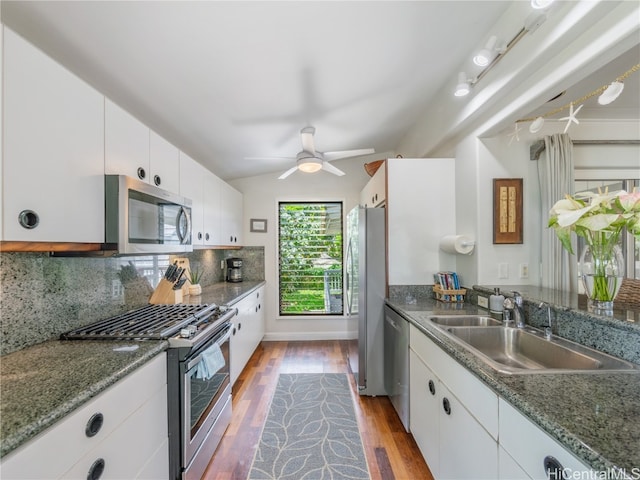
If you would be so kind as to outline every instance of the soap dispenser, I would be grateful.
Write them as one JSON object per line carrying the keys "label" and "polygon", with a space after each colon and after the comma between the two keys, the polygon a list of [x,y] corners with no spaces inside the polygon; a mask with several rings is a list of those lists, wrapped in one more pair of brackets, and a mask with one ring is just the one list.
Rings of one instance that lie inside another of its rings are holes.
{"label": "soap dispenser", "polygon": [[489,306],[490,312],[500,314],[503,312],[503,305],[505,298],[500,292],[500,290],[497,286],[494,290],[494,294],[491,295],[489,301]]}

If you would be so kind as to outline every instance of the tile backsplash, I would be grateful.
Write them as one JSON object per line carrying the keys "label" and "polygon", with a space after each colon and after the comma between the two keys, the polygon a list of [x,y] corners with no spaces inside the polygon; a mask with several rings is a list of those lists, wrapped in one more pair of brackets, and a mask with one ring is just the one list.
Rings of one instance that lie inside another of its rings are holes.
{"label": "tile backsplash", "polygon": [[[51,257],[45,253],[12,253],[0,252],[0,355],[57,337],[64,332],[147,304],[153,290],[172,258],[168,255],[154,255],[135,257]],[[243,275],[246,280],[264,280],[264,247],[245,247],[237,250],[198,250],[182,256],[189,258],[190,264],[203,270],[201,285],[206,286],[224,280],[224,270],[220,264],[227,257],[241,257],[243,261]]]}

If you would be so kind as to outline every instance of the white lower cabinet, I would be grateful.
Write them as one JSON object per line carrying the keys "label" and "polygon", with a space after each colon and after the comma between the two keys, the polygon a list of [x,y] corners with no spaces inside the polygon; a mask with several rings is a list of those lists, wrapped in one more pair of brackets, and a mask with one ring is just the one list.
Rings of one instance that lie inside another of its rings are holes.
{"label": "white lower cabinet", "polygon": [[233,385],[263,338],[265,328],[264,287],[260,287],[231,307],[238,309],[238,315],[233,319],[232,335],[230,341],[230,380]]}
{"label": "white lower cabinet", "polygon": [[529,480],[531,478],[505,450],[500,445],[498,455],[498,480]]}
{"label": "white lower cabinet", "polygon": [[32,479],[75,479],[94,478],[107,479],[168,478],[168,449],[166,367],[166,355],[162,354],[110,387],[82,407],[16,450],[3,457],[0,467],[3,479],[11,480]]}
{"label": "white lower cabinet", "polygon": [[498,396],[481,381],[446,353],[415,326],[410,325],[410,429],[435,479],[439,480],[484,479],[515,480],[539,480],[567,478],[597,478],[598,472],[592,470],[545,432],[506,401]]}
{"label": "white lower cabinet", "polygon": [[434,373],[423,363],[413,350],[410,350],[410,430],[424,457],[433,475],[438,479],[440,472],[440,430],[439,426],[441,385]]}
{"label": "white lower cabinet", "polygon": [[[512,406],[504,400],[500,399],[499,407],[500,411],[500,445],[511,458],[521,469],[525,476],[520,478],[542,479],[567,478],[598,478],[599,472],[593,471]],[[563,473],[548,473],[549,465],[545,461],[554,460],[557,466]],[[504,480],[511,480],[511,471],[504,475],[499,476]]]}
{"label": "white lower cabinet", "polygon": [[497,439],[498,417],[498,396],[438,347],[423,333],[411,324],[410,337],[410,429],[435,479],[496,479],[498,474],[498,444]]}

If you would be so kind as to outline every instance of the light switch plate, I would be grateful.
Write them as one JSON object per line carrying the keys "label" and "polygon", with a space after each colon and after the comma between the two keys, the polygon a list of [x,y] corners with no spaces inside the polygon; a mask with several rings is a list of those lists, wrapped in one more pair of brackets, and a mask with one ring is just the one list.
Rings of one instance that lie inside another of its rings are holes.
{"label": "light switch plate", "polygon": [[509,278],[509,272],[508,263],[499,263],[498,266],[498,278],[501,279],[505,279]]}

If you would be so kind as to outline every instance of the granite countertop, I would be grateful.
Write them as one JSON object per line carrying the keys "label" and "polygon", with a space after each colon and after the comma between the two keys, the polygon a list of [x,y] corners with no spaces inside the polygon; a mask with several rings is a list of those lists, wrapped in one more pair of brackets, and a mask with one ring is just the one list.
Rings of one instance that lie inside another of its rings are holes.
{"label": "granite countertop", "polygon": [[[2,356],[0,363],[0,457],[5,455],[72,412],[92,398],[167,349],[168,343],[164,341],[69,341],[51,340]],[[132,351],[117,351],[121,347],[138,347]]]}
{"label": "granite countertop", "polygon": [[394,299],[386,301],[451,356],[479,378],[500,396],[510,403],[585,463],[597,471],[604,471],[615,468],[624,468],[628,472],[640,466],[640,371],[613,373],[504,374],[493,370],[457,344],[429,321],[429,317],[435,314],[488,314],[485,310],[468,303],[456,304],[445,304],[432,300],[411,300],[408,304],[403,300]]}
{"label": "granite countertop", "polygon": [[[92,398],[168,348],[168,341],[93,341],[89,340],[71,341],[51,340],[2,356],[0,362],[0,457],[4,456],[72,412]],[[232,305],[263,285],[265,281],[245,281],[238,283],[221,282],[203,288],[202,295],[186,297],[188,304],[205,304]],[[117,351],[121,347],[138,347],[133,350]]]}
{"label": "granite countertop", "polygon": [[266,283],[265,281],[244,281],[239,283],[222,282],[216,283],[202,288],[202,294],[196,296],[190,295],[185,298],[185,303],[192,304],[209,304],[214,303],[218,305],[227,305],[231,306],[241,300],[253,291]]}

